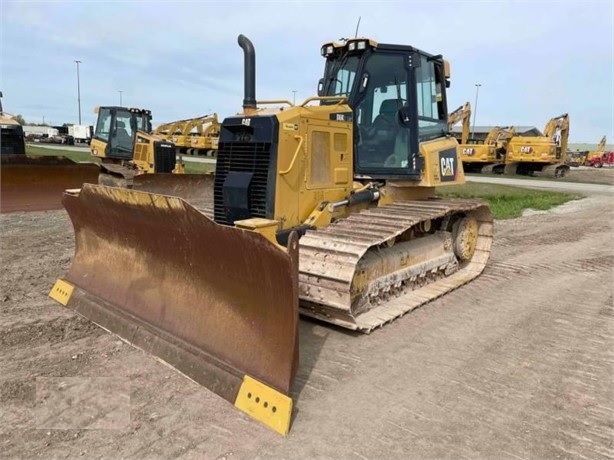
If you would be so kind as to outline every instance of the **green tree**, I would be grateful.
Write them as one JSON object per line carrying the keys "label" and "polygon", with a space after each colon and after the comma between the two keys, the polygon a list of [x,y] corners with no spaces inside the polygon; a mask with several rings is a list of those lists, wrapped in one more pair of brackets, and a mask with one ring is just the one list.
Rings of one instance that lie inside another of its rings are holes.
{"label": "green tree", "polygon": [[14,116],[15,121],[22,125],[25,125],[26,123],[25,119],[23,118],[21,114],[19,114]]}

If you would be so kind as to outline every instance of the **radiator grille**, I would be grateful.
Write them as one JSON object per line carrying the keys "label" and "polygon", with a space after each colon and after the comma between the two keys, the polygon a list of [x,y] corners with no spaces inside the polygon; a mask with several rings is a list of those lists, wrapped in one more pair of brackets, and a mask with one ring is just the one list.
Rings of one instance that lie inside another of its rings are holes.
{"label": "radiator grille", "polygon": [[267,197],[271,142],[220,142],[218,147],[215,182],[214,187],[214,218],[216,222],[223,224],[230,224],[227,219],[223,203],[223,188],[224,182],[229,172],[249,172],[253,173],[249,203],[250,217],[256,217],[267,218]]}
{"label": "radiator grille", "polygon": [[176,165],[176,159],[175,148],[165,148],[161,147],[159,143],[154,143],[154,168],[155,172],[160,173],[171,173],[174,169]]}

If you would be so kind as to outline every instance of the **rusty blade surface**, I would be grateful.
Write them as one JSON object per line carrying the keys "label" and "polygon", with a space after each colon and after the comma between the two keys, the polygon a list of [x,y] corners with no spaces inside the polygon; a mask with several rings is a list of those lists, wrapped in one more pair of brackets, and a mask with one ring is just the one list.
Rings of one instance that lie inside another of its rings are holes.
{"label": "rusty blade surface", "polygon": [[[232,400],[233,394],[224,389],[225,381],[232,383],[247,374],[288,395],[298,364],[298,242],[295,236],[286,253],[257,233],[216,224],[184,200],[174,197],[95,185],[86,184],[79,193],[65,193],[63,201],[74,226],[76,249],[73,263],[65,279],[85,293],[89,304],[95,303],[97,307],[80,310],[84,315],[97,310],[95,322],[132,342],[134,331],[124,326],[131,317],[137,326],[146,328],[148,335],[173,346],[158,353],[159,346],[142,346],[227,399]],[[218,372],[214,375],[203,373],[201,368],[214,366]],[[120,326],[115,318],[123,317]]]}
{"label": "rusty blade surface", "polygon": [[62,197],[64,190],[72,188],[80,188],[83,183],[98,183],[99,166],[94,163],[76,163],[64,157],[29,157],[25,155],[2,155],[0,170],[0,212],[4,213],[22,211],[37,211],[57,209],[62,209]]}
{"label": "rusty blade surface", "polygon": [[134,190],[167,195],[178,197],[187,200],[194,206],[198,208],[209,208],[213,209],[213,196],[214,174],[181,174],[155,173],[138,175],[134,177],[133,186]]}

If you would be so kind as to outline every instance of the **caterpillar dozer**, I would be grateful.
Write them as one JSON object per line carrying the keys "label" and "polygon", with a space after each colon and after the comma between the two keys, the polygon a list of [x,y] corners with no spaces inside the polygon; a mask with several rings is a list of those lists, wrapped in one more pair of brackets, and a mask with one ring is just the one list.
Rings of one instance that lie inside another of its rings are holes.
{"label": "caterpillar dozer", "polygon": [[489,207],[481,200],[437,198],[436,187],[465,182],[455,139],[448,133],[446,91],[449,84],[449,66],[441,55],[432,55],[410,46],[383,44],[363,37],[325,44],[320,50],[326,64],[316,95],[297,105],[285,100],[257,101],[255,93],[255,53],[252,42],[241,34],[238,41],[245,54],[245,87],[242,113],[225,119],[221,127],[215,174],[181,195],[162,190],[145,191],[86,184],[81,190],[65,192],[64,204],[74,226],[76,251],[69,272],[54,285],[49,296],[140,348],[150,352],[228,400],[237,407],[282,434],[288,433],[292,408],[290,393],[298,364],[298,313],[366,334],[476,278],[489,259],[494,225]]}
{"label": "caterpillar dozer", "polygon": [[505,158],[504,174],[537,175],[548,177],[564,177],[571,168],[567,163],[567,149],[569,133],[569,115],[565,113],[549,120],[546,125],[542,136],[512,136],[507,143]]}
{"label": "caterpillar dozer", "polygon": [[101,160],[98,182],[105,185],[124,187],[133,187],[138,176],[156,174],[156,178],[148,175],[147,180],[152,181],[162,177],[161,175],[171,173],[184,174],[184,166],[182,162],[177,163],[174,144],[153,133],[151,123],[152,118],[151,111],[145,109],[109,106],[105,107],[97,107],[93,110],[97,115],[96,127],[90,145],[91,155]]}
{"label": "caterpillar dozer", "polygon": [[206,115],[190,119],[180,120],[174,122],[166,123],[157,127],[153,133],[175,143],[177,154],[182,154],[215,157],[219,140],[220,125],[217,114],[213,113],[212,115]]}
{"label": "caterpillar dozer", "polygon": [[23,211],[38,211],[62,208],[61,199],[63,192],[68,188],[81,187],[82,183],[90,181],[95,183],[99,168],[93,163],[76,163],[66,157],[58,156],[34,156],[26,155],[26,146],[24,132],[22,126],[18,123],[13,115],[3,111],[0,92],[0,213]]}

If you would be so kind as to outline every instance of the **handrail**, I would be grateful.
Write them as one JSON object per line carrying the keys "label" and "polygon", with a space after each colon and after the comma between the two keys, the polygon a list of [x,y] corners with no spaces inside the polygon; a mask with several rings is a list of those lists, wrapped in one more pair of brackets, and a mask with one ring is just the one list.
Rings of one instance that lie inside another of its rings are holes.
{"label": "handrail", "polygon": [[289,166],[286,170],[278,172],[280,173],[278,174],[282,176],[288,174],[293,168],[295,162],[299,152],[303,144],[303,137],[299,135],[295,135],[294,137],[295,139],[299,139],[299,142],[297,148],[295,152],[292,160]]}
{"label": "handrail", "polygon": [[318,100],[323,101],[334,100],[338,100],[337,104],[335,105],[340,105],[347,101],[347,96],[313,96],[306,99],[300,104],[303,108],[306,104],[312,101],[316,101]]}
{"label": "handrail", "polygon": [[286,104],[290,106],[294,106],[294,104],[288,100],[278,99],[280,100],[269,100],[257,101],[256,103],[257,105],[264,104],[268,105],[271,104]]}

